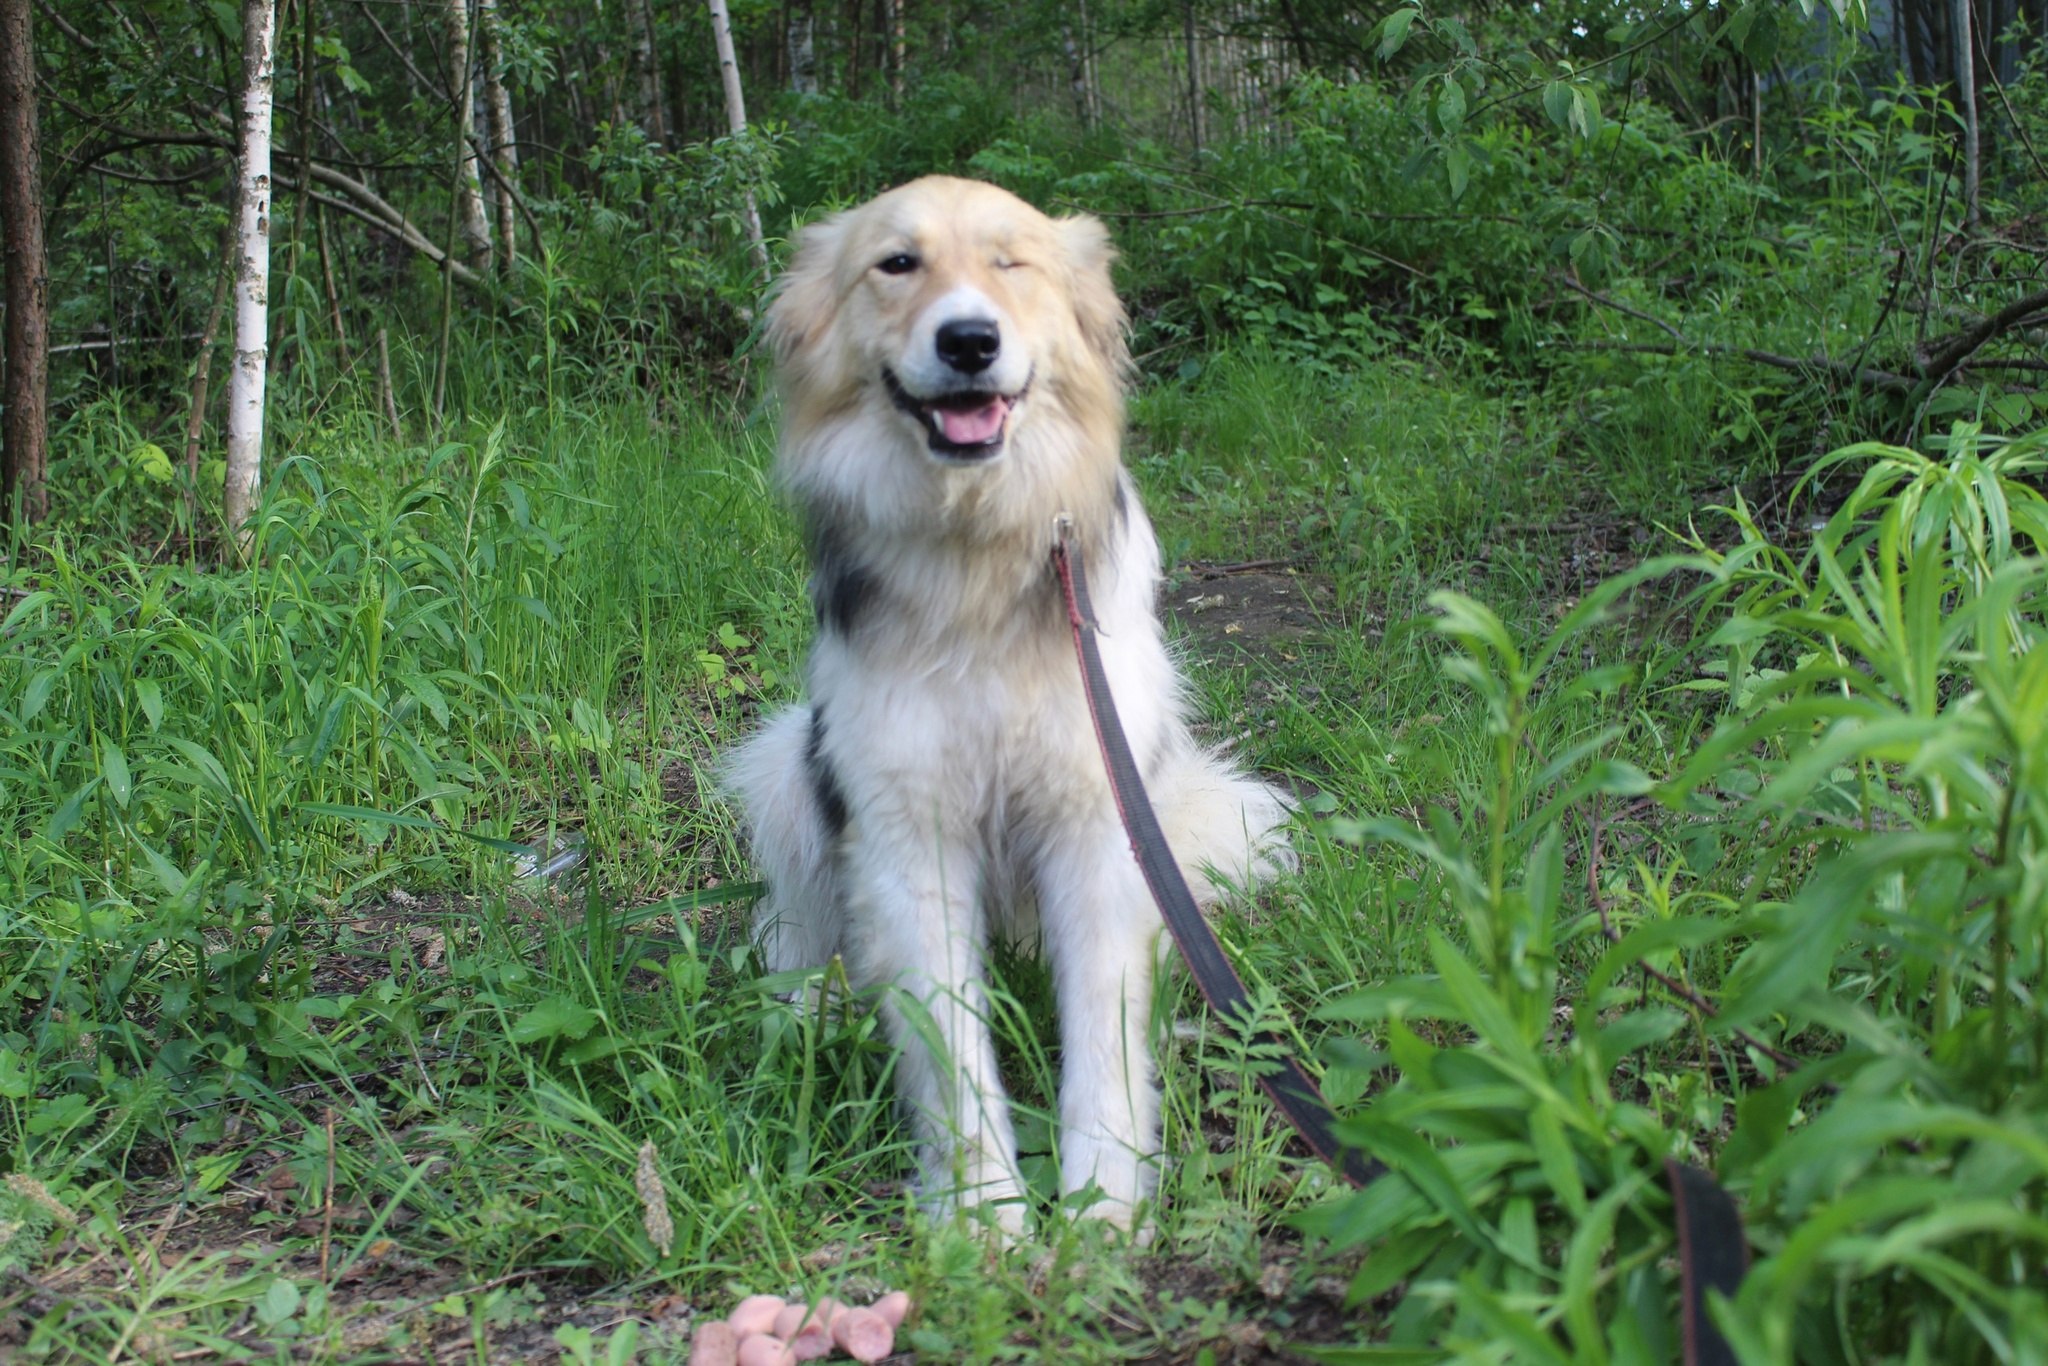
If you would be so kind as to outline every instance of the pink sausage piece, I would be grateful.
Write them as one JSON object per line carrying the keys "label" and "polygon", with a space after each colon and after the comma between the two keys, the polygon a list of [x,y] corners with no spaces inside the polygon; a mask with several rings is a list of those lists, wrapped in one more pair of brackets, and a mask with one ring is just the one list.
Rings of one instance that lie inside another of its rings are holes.
{"label": "pink sausage piece", "polygon": [[753,1335],[770,1332],[785,1303],[781,1297],[769,1295],[755,1295],[742,1300],[729,1314],[726,1320],[741,1341]]}
{"label": "pink sausage piece", "polygon": [[794,1338],[809,1316],[808,1306],[801,1302],[788,1302],[774,1316],[771,1331],[777,1337],[787,1342]]}
{"label": "pink sausage piece", "polygon": [[766,1334],[756,1334],[745,1339],[739,1346],[737,1366],[794,1366],[796,1358],[787,1345],[777,1338]]}
{"label": "pink sausage piece", "polygon": [[728,1322],[721,1320],[708,1320],[698,1322],[693,1333],[688,1366],[737,1366],[740,1340]]}
{"label": "pink sausage piece", "polygon": [[885,1320],[892,1329],[900,1327],[911,1306],[910,1298],[906,1292],[896,1291],[883,1296],[871,1306],[872,1311]]}
{"label": "pink sausage piece", "polygon": [[834,1349],[833,1339],[821,1325],[806,1325],[789,1343],[789,1351],[794,1359],[801,1362],[817,1360],[830,1356]]}
{"label": "pink sausage piece", "polygon": [[878,1310],[850,1308],[834,1320],[833,1337],[838,1346],[857,1361],[870,1363],[880,1361],[891,1354],[894,1342],[894,1327]]}

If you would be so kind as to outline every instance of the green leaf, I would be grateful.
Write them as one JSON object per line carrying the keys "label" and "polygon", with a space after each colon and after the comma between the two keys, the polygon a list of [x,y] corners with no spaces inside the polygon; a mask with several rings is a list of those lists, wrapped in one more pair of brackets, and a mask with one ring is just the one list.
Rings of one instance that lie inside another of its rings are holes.
{"label": "green leaf", "polygon": [[1472,1242],[1507,1256],[1511,1254],[1501,1248],[1491,1227],[1478,1217],[1455,1177],[1432,1146],[1412,1130],[1390,1123],[1369,1111],[1343,1122],[1345,1134],[1360,1140],[1365,1150],[1385,1163]]}
{"label": "green leaf", "polygon": [[281,1276],[273,1280],[255,1307],[256,1318],[266,1327],[274,1327],[291,1317],[299,1310],[303,1297],[296,1285]]}
{"label": "green leaf", "polygon": [[1432,1254],[1450,1234],[1450,1229],[1441,1225],[1406,1230],[1389,1239],[1373,1251],[1354,1277],[1346,1295],[1346,1305],[1354,1306],[1371,1301],[1390,1290]]}
{"label": "green leaf", "polygon": [[1584,86],[1574,86],[1572,90],[1572,104],[1569,121],[1571,125],[1584,139],[1591,140],[1600,130],[1602,123],[1597,94],[1592,88]]}
{"label": "green leaf", "polygon": [[21,722],[25,725],[32,721],[45,707],[57,682],[62,676],[62,671],[54,667],[39,670],[30,680],[24,691],[19,714]]}
{"label": "green leaf", "polygon": [[416,829],[439,830],[445,829],[432,819],[417,815],[384,812],[376,809],[351,805],[317,802],[299,803],[294,809],[296,814],[331,817]]}
{"label": "green leaf", "polygon": [[144,442],[129,453],[128,461],[149,480],[160,483],[167,482],[173,478],[174,469],[169,457],[163,449],[154,443]]}
{"label": "green leaf", "polygon": [[510,1035],[514,1042],[525,1044],[541,1043],[558,1038],[581,1039],[601,1020],[598,1014],[567,996],[555,995],[544,1000],[530,1010],[513,1025]]}
{"label": "green leaf", "polygon": [[133,686],[137,702],[148,721],[151,730],[155,731],[161,727],[164,711],[164,704],[160,686],[153,679],[135,679]]}
{"label": "green leaf", "polygon": [[1774,60],[1779,46],[1780,33],[1777,14],[1757,4],[1755,19],[1740,42],[1742,52],[1752,65],[1761,70],[1767,70]]}
{"label": "green leaf", "polygon": [[1611,1070],[1626,1056],[1669,1038],[1685,1025],[1688,1017],[1678,1010],[1664,1007],[1651,1007],[1626,1013],[1610,1023],[1589,1031],[1602,1071]]}
{"label": "green leaf", "polygon": [[1468,184],[1471,161],[1470,153],[1462,143],[1457,143],[1448,148],[1445,154],[1445,164],[1451,195],[1454,201],[1461,198]]}
{"label": "green leaf", "polygon": [[45,838],[54,844],[59,844],[81,821],[86,800],[103,782],[102,776],[95,775],[73,792],[54,812],[44,832]]}
{"label": "green leaf", "polygon": [[108,790],[118,806],[125,810],[128,806],[132,791],[132,780],[125,756],[120,747],[109,740],[101,743],[100,759],[101,775],[105,778]]}
{"label": "green leaf", "polygon": [[1724,984],[1720,1015],[1710,1026],[1718,1032],[1745,1026],[1786,1008],[1805,991],[1825,984],[1839,948],[1860,915],[1871,908],[1869,892],[1878,879],[1901,867],[1942,857],[1965,858],[1971,856],[1967,831],[1945,831],[1937,833],[1905,832],[1867,840],[1848,853],[1823,864],[1798,895],[1778,916],[1775,930],[1760,937],[1738,959]]}
{"label": "green leaf", "polygon": [[1802,1088],[1800,1083],[1788,1081],[1749,1091],[1737,1101],[1735,1129],[1720,1155],[1717,1174],[1724,1183],[1745,1174],[1773,1150],[1785,1137]]}
{"label": "green leaf", "polygon": [[10,1099],[24,1099],[31,1095],[35,1089],[33,1079],[24,1060],[11,1049],[0,1045],[0,1095]]}
{"label": "green leaf", "polygon": [[610,929],[623,929],[658,917],[710,906],[757,899],[766,894],[767,886],[765,882],[733,882],[671,897],[623,912],[610,919]]}
{"label": "green leaf", "polygon": [[1369,1024],[1393,1016],[1462,1020],[1462,1013],[1440,981],[1423,976],[1398,979],[1352,993],[1317,1009],[1313,1018]]}
{"label": "green leaf", "polygon": [[1402,8],[1389,15],[1381,23],[1377,56],[1383,61],[1397,54],[1408,40],[1411,28],[1419,13],[1415,8]]}
{"label": "green leaf", "polygon": [[1446,75],[1442,82],[1442,89],[1437,102],[1436,111],[1439,124],[1446,137],[1453,137],[1461,130],[1467,107],[1466,95],[1461,83],[1454,76]]}
{"label": "green leaf", "polygon": [[437,686],[429,679],[417,673],[406,673],[400,676],[401,684],[411,696],[427,709],[441,728],[446,729],[450,719],[450,709],[445,697]]}
{"label": "green leaf", "polygon": [[22,619],[54,600],[54,594],[47,590],[35,590],[20,600],[0,623],[0,636],[12,635]]}

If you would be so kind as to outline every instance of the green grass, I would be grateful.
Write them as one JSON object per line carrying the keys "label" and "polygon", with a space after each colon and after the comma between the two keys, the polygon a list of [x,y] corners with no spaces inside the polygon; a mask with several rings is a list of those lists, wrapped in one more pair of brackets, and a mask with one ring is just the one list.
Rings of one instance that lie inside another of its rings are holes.
{"label": "green grass", "polygon": [[[0,779],[13,835],[0,868],[0,1123],[15,1171],[57,1194],[63,1220],[25,1187],[0,1189],[0,1241],[28,1360],[187,1353],[341,1361],[448,1352],[497,1361],[638,1346],[646,1360],[681,1359],[689,1313],[720,1313],[745,1292],[916,1295],[913,1344],[925,1360],[1221,1360],[1253,1341],[1347,1342],[1425,1330],[1450,1290],[1379,1308],[1339,1304],[1364,1248],[1334,1217],[1327,1174],[1289,1154],[1240,1044],[1183,991],[1163,994],[1158,1021],[1170,1166],[1149,1250],[1054,1215],[1049,1114],[1057,1063],[1042,965],[1003,957],[993,1005],[1040,1205],[1037,1240],[1003,1252],[970,1227],[930,1226],[903,1188],[907,1157],[873,1005],[827,978],[822,1012],[790,1005],[805,981],[760,976],[726,887],[750,877],[711,777],[717,756],[766,706],[793,696],[807,621],[798,544],[769,484],[765,415],[607,388],[530,405],[501,376],[469,397],[503,419],[455,426],[435,446],[398,446],[346,391],[318,417],[285,427],[253,565],[202,569],[106,529],[166,524],[170,486],[108,475],[109,503],[59,524],[13,584],[0,667]],[[1173,565],[1281,558],[1332,592],[1326,630],[1295,646],[1206,653],[1193,664],[1205,721],[1257,763],[1314,787],[1300,874],[1221,926],[1274,1010],[1322,1059],[1340,1105],[1384,1089],[1387,1048],[1409,1074],[1425,1048],[1480,1047],[1457,1014],[1361,1029],[1315,1012],[1388,980],[1442,970],[1441,932],[1485,958],[1503,901],[1461,899],[1454,867],[1484,853],[1504,771],[1593,744],[1656,775],[1673,771],[1715,719],[1703,692],[1536,685],[1507,750],[1484,688],[1446,674],[1431,594],[1450,587],[1485,597],[1519,639],[1541,640],[1603,575],[1672,542],[1648,523],[1684,524],[1702,490],[1675,450],[1588,440],[1541,394],[1487,392],[1452,366],[1404,362],[1333,379],[1258,353],[1210,356],[1202,375],[1148,385],[1133,403],[1133,461]],[[1774,833],[1719,826],[1712,860],[1693,833],[1640,812],[1613,815],[1605,892],[1626,924],[1721,913]],[[1616,1074],[1616,1086],[1683,1145],[1719,1145],[1732,1107],[1761,1082],[1706,1069],[1685,1032]],[[1672,588],[1575,637],[1559,669],[1668,668],[1694,634]],[[125,470],[141,436],[105,407],[77,417],[64,439],[71,472]],[[1359,838],[1361,819],[1430,810],[1439,862]],[[665,1253],[649,1237],[634,1172],[649,1144],[675,1234]],[[573,832],[588,861],[550,883],[516,877],[519,847],[551,853]],[[1581,982],[1600,960],[1578,892],[1555,962]],[[1682,960],[1716,986],[1737,956],[1724,938]],[[1496,829],[1517,882],[1542,839]],[[1807,846],[1764,882],[1795,891]],[[1289,1220],[1311,1212],[1335,1244],[1300,1237]],[[1711,395],[1672,419],[1706,421]],[[1524,971],[1496,955],[1492,981]]]}
{"label": "green grass", "polygon": [[[924,1329],[985,1360],[1017,1329],[1085,1360],[1132,1335],[1174,1338],[1187,1307],[1153,1304],[1098,1231],[1048,1224],[1055,1254],[1104,1286],[1066,1304],[1038,1298],[1029,1257],[998,1262],[943,1230],[928,1237],[901,1187],[904,1143],[887,1102],[890,1058],[863,1003],[819,1017],[791,1009],[749,968],[737,911],[716,907],[616,928],[623,909],[744,877],[730,816],[712,795],[714,757],[766,705],[792,696],[806,622],[799,550],[767,483],[768,427],[736,414],[602,398],[452,432],[436,448],[393,448],[366,414],[343,408],[295,432],[272,471],[258,565],[237,572],[136,562],[86,533],[59,532],[33,598],[17,598],[4,681],[8,796],[21,839],[7,865],[9,991],[26,1028],[7,1038],[16,1162],[87,1210],[97,1240],[176,1210],[234,1210],[242,1235],[276,1241],[270,1266],[162,1273],[129,1238],[134,1279],[45,1330],[58,1354],[178,1317],[191,1339],[262,1321],[261,1297],[280,1274],[309,1290],[306,1216],[324,1210],[326,1112],[336,1123],[336,1200],[359,1217],[328,1237],[331,1270],[344,1282],[381,1238],[476,1284],[536,1268],[575,1270],[579,1284],[669,1288],[710,1309],[738,1290],[788,1290],[820,1246],[845,1250],[813,1286],[910,1285],[925,1305]],[[1343,568],[1347,601],[1370,576],[1425,557],[1409,539],[1387,560],[1360,522],[1392,499],[1425,537],[1477,515],[1402,450],[1421,431],[1470,469],[1505,419],[1501,404],[1449,404],[1419,380],[1363,380],[1328,427],[1298,429],[1284,405],[1243,406],[1285,370],[1224,358],[1206,383],[1149,392],[1138,403],[1142,478],[1174,557],[1302,553]],[[1228,1150],[1168,1175],[1158,1248],[1208,1257],[1227,1247],[1257,1281],[1261,1234],[1323,1181],[1288,1157],[1230,1041],[1205,1032],[1165,1043],[1170,1144],[1201,1151],[1198,1129],[1231,1134]],[[1254,967],[1274,971],[1303,920],[1333,957],[1277,976],[1297,1005],[1399,965],[1349,951],[1327,857],[1244,933]],[[1049,1155],[1053,1057],[1042,968],[1011,961],[998,1000],[1028,1149]],[[1312,661],[1337,711],[1392,669],[1435,696],[1431,665],[1412,635],[1383,645],[1332,624],[1337,646]],[[257,1335],[340,1356],[371,1292],[316,1296]],[[631,1179],[636,1153],[655,1143],[679,1235],[666,1259],[647,1241]],[[590,860],[568,888],[520,884],[506,842],[547,849],[562,832],[580,833]],[[75,464],[140,442],[105,411],[74,425]],[[1284,766],[1326,737],[1295,717],[1251,756]],[[253,1209],[238,1192],[281,1162],[301,1175],[280,1209]],[[1203,673],[1212,714],[1235,707],[1237,678]],[[1378,798],[1360,772],[1333,783],[1344,804]],[[1318,519],[1318,472],[1349,510]],[[138,480],[132,498],[170,496]]]}

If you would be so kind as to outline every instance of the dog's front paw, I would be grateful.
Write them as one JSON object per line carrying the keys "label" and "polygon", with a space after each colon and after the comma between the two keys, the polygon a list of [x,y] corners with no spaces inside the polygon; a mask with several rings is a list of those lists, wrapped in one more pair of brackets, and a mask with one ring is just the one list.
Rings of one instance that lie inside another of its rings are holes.
{"label": "dog's front paw", "polygon": [[942,1158],[930,1154],[920,1163],[921,1174],[912,1184],[912,1194],[934,1222],[963,1217],[981,1223],[1003,1242],[1021,1241],[1030,1231],[1029,1202],[1018,1179],[991,1162],[978,1171],[958,1171]]}
{"label": "dog's front paw", "polygon": [[1102,1220],[1126,1231],[1143,1230],[1138,1221],[1139,1208],[1153,1187],[1153,1163],[1128,1144],[1112,1138],[1070,1133],[1063,1141],[1062,1166],[1063,1204],[1078,1217]]}

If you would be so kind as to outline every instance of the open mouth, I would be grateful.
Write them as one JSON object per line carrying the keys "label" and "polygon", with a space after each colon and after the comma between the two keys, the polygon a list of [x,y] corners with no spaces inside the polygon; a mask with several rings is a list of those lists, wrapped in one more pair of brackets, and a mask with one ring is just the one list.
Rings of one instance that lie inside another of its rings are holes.
{"label": "open mouth", "polygon": [[1018,393],[1007,395],[979,389],[965,389],[928,398],[918,398],[908,393],[893,372],[885,367],[881,373],[890,396],[899,409],[917,419],[926,430],[929,450],[943,458],[965,462],[988,459],[1001,450],[1011,413],[1029,390],[1029,379]]}

